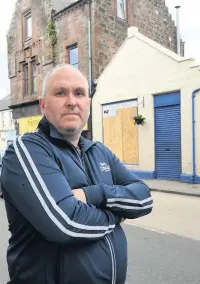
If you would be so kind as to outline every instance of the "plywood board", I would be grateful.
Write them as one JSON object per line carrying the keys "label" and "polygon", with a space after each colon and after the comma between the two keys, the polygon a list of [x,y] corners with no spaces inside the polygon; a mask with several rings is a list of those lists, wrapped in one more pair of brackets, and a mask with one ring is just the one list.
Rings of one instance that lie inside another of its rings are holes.
{"label": "plywood board", "polygon": [[113,116],[111,117],[106,117],[103,119],[104,135],[104,143],[121,161],[123,158],[122,139],[122,124],[121,117],[119,116]]}
{"label": "plywood board", "polygon": [[117,110],[117,116],[121,117],[122,124],[121,122],[122,128],[122,147],[123,155],[122,153],[123,158],[123,162],[129,164],[138,164],[139,160],[138,139],[138,128],[134,123],[133,117],[138,114],[137,113],[137,107],[128,107],[130,108],[125,108]]}

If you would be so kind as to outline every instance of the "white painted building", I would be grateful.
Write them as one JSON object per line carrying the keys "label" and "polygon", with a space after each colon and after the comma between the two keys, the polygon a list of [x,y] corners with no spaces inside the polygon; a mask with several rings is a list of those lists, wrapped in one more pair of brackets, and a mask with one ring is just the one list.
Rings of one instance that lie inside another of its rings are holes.
{"label": "white painted building", "polygon": [[10,98],[11,97],[7,96],[1,100],[0,101],[0,154],[3,155],[9,143],[10,143],[15,139],[16,135],[14,121],[12,118],[12,111],[10,108],[9,110]]}
{"label": "white painted building", "polygon": [[[117,53],[104,71],[98,79],[97,90],[94,96],[92,105],[93,121],[93,139],[101,141],[110,147],[129,167],[133,168],[141,178],[150,178],[180,180],[186,182],[195,182],[200,183],[200,111],[198,111],[200,104],[200,91],[192,93],[200,88],[200,67],[196,65],[194,59],[181,57],[144,36],[140,34],[135,26],[128,29],[128,37],[120,48]],[[144,125],[134,125],[135,108],[137,108],[137,113],[145,117],[145,121]],[[123,106],[124,102],[129,102],[132,106],[127,109]]]}

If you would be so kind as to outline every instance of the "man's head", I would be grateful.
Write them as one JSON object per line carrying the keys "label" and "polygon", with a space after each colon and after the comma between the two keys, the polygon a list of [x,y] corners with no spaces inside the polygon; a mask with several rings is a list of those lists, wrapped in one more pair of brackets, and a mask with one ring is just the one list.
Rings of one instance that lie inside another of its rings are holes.
{"label": "man's head", "polygon": [[48,120],[59,132],[65,136],[73,136],[80,135],[88,119],[90,112],[90,100],[88,92],[88,84],[87,80],[81,73],[81,72],[72,66],[67,64],[63,64],[56,67],[51,71],[47,75],[44,80],[43,85],[43,93],[40,99],[40,105],[42,113]]}

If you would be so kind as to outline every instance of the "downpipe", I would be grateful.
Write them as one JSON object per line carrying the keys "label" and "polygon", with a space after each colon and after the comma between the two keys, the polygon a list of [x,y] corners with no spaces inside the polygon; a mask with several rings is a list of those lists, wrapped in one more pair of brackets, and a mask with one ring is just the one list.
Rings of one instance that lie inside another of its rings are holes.
{"label": "downpipe", "polygon": [[196,133],[195,122],[196,124],[195,117],[195,99],[196,95],[200,90],[200,88],[196,89],[192,92],[192,166],[193,170],[192,175],[192,182],[195,183],[196,179]]}
{"label": "downpipe", "polygon": [[89,0],[88,5],[89,12],[88,19],[88,67],[89,85],[89,95],[91,99],[90,113],[88,121],[88,133],[89,137],[86,137],[90,140],[93,140],[92,123],[92,86],[93,79],[92,64],[92,9],[91,4],[92,6],[92,2],[93,1]]}

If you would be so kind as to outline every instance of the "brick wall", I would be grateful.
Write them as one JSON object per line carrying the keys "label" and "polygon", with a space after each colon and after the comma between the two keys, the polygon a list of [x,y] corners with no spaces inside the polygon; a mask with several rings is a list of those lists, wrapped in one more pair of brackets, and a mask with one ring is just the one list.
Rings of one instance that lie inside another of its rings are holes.
{"label": "brick wall", "polygon": [[127,35],[128,22],[124,21],[117,18],[117,10],[116,1],[112,0],[103,0],[101,1],[95,1],[95,2],[92,8],[93,20],[94,25],[92,30],[93,32],[93,63],[94,79],[98,78],[98,77],[104,69],[125,39]]}
{"label": "brick wall", "polygon": [[[41,5],[41,0],[30,1],[32,0],[19,0],[17,2],[15,12],[12,19],[7,37],[8,47],[8,69],[10,81],[11,97],[11,106],[23,102],[36,100],[41,93],[42,89],[42,84],[43,72],[49,69],[48,63],[52,62],[52,52],[51,43],[47,39],[46,33],[46,29],[51,11],[51,6],[49,1],[44,1],[44,5]],[[33,56],[37,56],[37,76],[38,90],[37,94],[33,95],[30,93],[24,97],[23,90],[23,81],[24,79],[22,69],[23,71],[23,65],[25,62],[30,64]],[[24,30],[25,28],[24,15],[30,8],[31,10],[33,30],[33,34],[32,39],[28,41],[24,41]]]}
{"label": "brick wall", "polygon": [[174,21],[172,20],[171,13],[170,15],[168,9],[165,5],[165,0],[131,0],[132,2],[133,17],[134,21],[134,26],[138,27],[140,32],[146,36],[156,41],[162,45],[170,49],[176,53],[176,29]]}
{"label": "brick wall", "polygon": [[58,38],[56,49],[57,56],[56,59],[56,63],[59,64],[64,62],[69,63],[68,51],[68,47],[72,45],[77,44],[78,48],[78,56],[79,60],[78,65],[79,69],[83,72],[84,75],[88,77],[88,71],[89,67],[88,58],[88,16],[89,14],[88,5],[81,5],[70,9],[61,14],[57,17],[55,17],[56,22],[57,40]]}
{"label": "brick wall", "polygon": [[116,0],[103,0],[101,1],[95,0],[93,7],[93,16],[94,20],[93,33],[94,37],[93,42],[94,55],[93,62],[94,78],[98,78],[98,77],[124,41],[127,35],[127,28],[134,25],[139,28],[139,32],[152,39],[175,52],[176,52],[176,28],[168,9],[165,5],[165,0],[127,0],[126,4],[127,6],[127,18],[125,22],[117,17],[117,11]]}
{"label": "brick wall", "polygon": [[[51,10],[56,7],[51,0],[18,0],[8,35],[8,48],[9,52],[8,57],[9,76],[11,80],[11,104],[16,104],[37,99],[42,90],[42,81],[44,76],[53,66],[52,47],[51,42],[47,36],[47,30],[48,20],[51,14]],[[93,79],[97,79],[106,66],[124,41],[127,36],[127,28],[133,25],[138,27],[140,32],[176,52],[176,29],[163,0],[127,0],[127,19],[124,21],[117,17],[117,0],[93,0],[91,7],[92,11],[91,17],[92,23],[92,38],[93,56],[92,60],[93,74]],[[89,68],[88,55],[88,27],[89,5],[86,0],[84,6],[80,2],[72,7],[55,16],[57,38],[56,53],[56,63],[68,62],[68,56],[67,47],[73,44],[78,44],[79,68],[87,77]],[[38,91],[36,95],[23,96],[23,75],[22,68],[23,62],[31,62],[31,56],[37,55],[37,67]],[[33,38],[24,44],[23,35],[23,14],[31,8],[33,27]]]}

